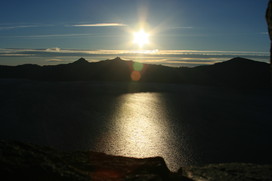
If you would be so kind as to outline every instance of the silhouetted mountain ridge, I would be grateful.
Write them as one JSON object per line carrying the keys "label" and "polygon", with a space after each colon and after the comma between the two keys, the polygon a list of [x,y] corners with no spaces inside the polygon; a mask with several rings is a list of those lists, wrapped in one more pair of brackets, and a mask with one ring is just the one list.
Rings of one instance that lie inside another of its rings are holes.
{"label": "silhouetted mountain ridge", "polygon": [[200,74],[199,76],[196,76],[192,79],[199,79],[194,82],[201,82],[205,84],[224,86],[224,85],[236,87],[241,87],[264,86],[268,86],[270,81],[270,73],[269,64],[239,57],[237,57],[230,60],[224,62],[216,63],[212,65],[206,66],[201,66],[193,68],[195,73]]}
{"label": "silhouetted mountain ridge", "polygon": [[139,72],[141,76],[139,82],[154,82],[177,83],[194,84],[218,86],[229,87],[268,87],[270,80],[270,73],[269,64],[263,62],[259,62],[248,59],[237,57],[227,61],[211,65],[199,66],[190,68],[186,67],[176,68],[159,65],[145,64],[138,63],[130,60],[122,60],[119,56],[114,59],[101,61],[99,62],[88,62],[86,59],[82,58],[72,63],[66,64],[39,66],[40,65],[29,64],[14,66],[0,66],[0,78],[19,78],[36,80],[59,81],[75,81],[79,80],[94,81],[131,81],[132,73],[135,70]]}
{"label": "silhouetted mountain ridge", "polygon": [[81,57],[81,58],[72,63],[73,64],[83,65],[87,65],[89,62],[85,59]]}

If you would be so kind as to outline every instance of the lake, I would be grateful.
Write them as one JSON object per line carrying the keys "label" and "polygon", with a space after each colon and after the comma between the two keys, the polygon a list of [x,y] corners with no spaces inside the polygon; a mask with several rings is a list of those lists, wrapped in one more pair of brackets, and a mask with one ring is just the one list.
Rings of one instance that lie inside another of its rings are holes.
{"label": "lake", "polygon": [[148,84],[126,83],[76,82],[41,82],[21,80],[0,80],[0,97],[1,101],[0,110],[1,119],[0,138],[18,140],[52,146],[64,150],[89,150],[103,152],[114,155],[130,156],[139,158],[157,156],[162,156],[170,169],[174,171],[183,166],[199,164],[229,162],[272,163],[272,145],[271,141],[272,135],[272,90],[239,90],[189,85],[160,84],[152,83]]}

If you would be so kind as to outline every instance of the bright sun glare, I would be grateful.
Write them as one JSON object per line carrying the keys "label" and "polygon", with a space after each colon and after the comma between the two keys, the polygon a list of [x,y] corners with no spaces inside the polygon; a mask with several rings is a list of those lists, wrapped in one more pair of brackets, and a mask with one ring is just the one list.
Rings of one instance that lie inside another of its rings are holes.
{"label": "bright sun glare", "polygon": [[139,47],[142,48],[145,44],[149,43],[149,34],[144,31],[145,30],[141,30],[139,31],[134,33],[134,41],[133,41],[136,45],[137,43]]}

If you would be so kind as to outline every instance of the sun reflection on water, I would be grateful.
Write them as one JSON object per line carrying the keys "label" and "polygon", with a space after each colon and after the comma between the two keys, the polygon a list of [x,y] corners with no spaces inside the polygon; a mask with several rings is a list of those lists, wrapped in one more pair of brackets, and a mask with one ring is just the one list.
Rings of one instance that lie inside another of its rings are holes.
{"label": "sun reflection on water", "polygon": [[170,169],[177,169],[181,165],[175,165],[176,161],[181,159],[181,154],[177,151],[179,150],[177,142],[178,138],[174,131],[175,129],[173,125],[168,119],[167,112],[159,93],[136,93],[134,94],[126,94],[121,96],[118,105],[115,106],[109,126],[107,130],[99,139],[97,145],[98,150],[109,154],[127,156],[142,158],[145,157],[161,156],[164,158]]}

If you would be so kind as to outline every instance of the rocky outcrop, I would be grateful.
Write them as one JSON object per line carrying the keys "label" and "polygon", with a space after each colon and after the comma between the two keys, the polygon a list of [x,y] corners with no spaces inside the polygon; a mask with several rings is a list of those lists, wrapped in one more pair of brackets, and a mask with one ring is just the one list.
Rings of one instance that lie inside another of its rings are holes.
{"label": "rocky outcrop", "polygon": [[13,141],[0,141],[0,174],[2,178],[8,178],[4,180],[23,180],[48,181],[46,180],[55,181],[85,181],[93,180],[97,181],[108,180],[114,181],[129,180],[187,180],[180,175],[172,173],[169,171],[163,159],[159,157],[140,159],[117,156],[112,156],[100,153],[86,151],[76,152],[61,152],[48,147],[40,146]]}
{"label": "rocky outcrop", "polygon": [[272,165],[259,165],[247,163],[223,163],[221,164],[213,164],[201,166],[196,166],[186,167],[179,170],[180,174],[183,173],[183,175],[196,181],[271,181],[272,179]]}
{"label": "rocky outcrop", "polygon": [[14,141],[10,141],[0,140],[0,173],[1,179],[8,180],[49,181],[85,181],[89,180],[100,181],[108,180],[113,181],[157,181],[170,180],[188,181],[192,180],[199,181],[207,180],[212,181],[238,180],[241,181],[245,180],[249,181],[258,180],[267,181],[272,180],[272,165],[262,165],[235,163],[229,164],[214,164],[203,166],[182,167],[177,173],[170,172],[165,163],[162,157],[158,157],[141,159],[107,155],[103,153],[92,152],[88,151],[68,152],[63,152],[47,147],[30,144]]}

